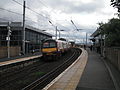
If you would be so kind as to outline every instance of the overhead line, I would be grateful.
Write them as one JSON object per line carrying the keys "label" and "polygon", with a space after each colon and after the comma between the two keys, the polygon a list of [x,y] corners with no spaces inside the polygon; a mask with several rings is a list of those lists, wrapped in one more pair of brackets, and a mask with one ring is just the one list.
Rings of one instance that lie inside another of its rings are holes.
{"label": "overhead line", "polygon": [[[30,8],[31,7],[26,6],[27,9],[43,17],[47,19],[47,21],[52,21],[50,18],[46,17],[39,13]],[[24,6],[22,4],[15,0],[13,0],[13,1],[22,6]]]}
{"label": "overhead line", "polygon": [[14,12],[10,10],[8,10],[4,8],[2,8],[0,7],[1,10],[4,10],[15,14],[22,15],[21,13]]}
{"label": "overhead line", "polygon": [[[35,13],[39,15],[44,17],[44,18],[48,19],[50,18],[46,17],[39,13],[30,8],[31,7],[26,6],[26,8]],[[24,6],[22,4],[15,0],[13,0],[13,1],[22,6]]]}
{"label": "overhead line", "polygon": [[38,0],[41,4],[48,8],[49,7],[42,2],[43,1]]}
{"label": "overhead line", "polygon": [[[49,9],[49,7],[44,3],[40,0],[38,0],[42,5]],[[52,9],[51,12],[55,12],[53,13],[57,15],[53,8],[51,8]],[[49,19],[52,21],[50,18]]]}
{"label": "overhead line", "polygon": [[[31,7],[26,6],[27,9],[41,16],[45,18],[49,21],[52,21],[50,18],[46,17],[39,13],[30,8]],[[15,0],[13,0],[13,1],[22,6],[24,6],[22,4]],[[39,0],[38,0],[41,4],[48,8],[47,5],[46,5],[42,2]],[[56,13],[55,11],[54,13]]]}
{"label": "overhead line", "polygon": [[24,5],[15,0],[11,0],[13,1],[22,6]]}
{"label": "overhead line", "polygon": [[2,18],[0,18],[0,20],[10,21],[10,20]]}
{"label": "overhead line", "polygon": [[[49,8],[47,5],[42,2],[43,1],[38,0],[41,4],[47,8]],[[52,10],[51,11],[55,13],[57,15],[53,8],[51,8]]]}
{"label": "overhead line", "polygon": [[[69,30],[70,30],[70,29],[60,24],[61,26]],[[69,34],[68,37],[70,37]],[[70,34],[69,31],[68,33]]]}
{"label": "overhead line", "polygon": [[[15,12],[14,12],[10,10],[5,9],[0,7],[1,10],[4,10],[9,12],[12,13],[16,14],[21,16],[22,14]],[[36,22],[32,20],[28,20],[30,19],[32,18],[27,17],[25,18],[28,18],[27,20],[37,23],[38,22]],[[1,19],[6,21],[10,21],[10,20],[2,18],[0,18]]]}
{"label": "overhead line", "polygon": [[[75,37],[79,39],[79,37],[74,33],[73,32],[72,37]],[[65,27],[66,26],[60,25],[68,29],[70,28]],[[68,33],[70,34],[69,31]]]}
{"label": "overhead line", "polygon": [[[31,7],[26,6],[27,9],[43,17],[47,19],[49,20],[47,21],[52,21],[50,18],[46,17],[39,13],[30,8]],[[22,6],[24,6],[22,4],[15,0],[13,0],[13,1]],[[48,8],[47,5],[46,5],[42,2],[39,0],[38,0],[41,4]],[[34,20],[33,22],[35,22]],[[32,21],[32,20],[31,19],[31,21]]]}
{"label": "overhead line", "polygon": [[[23,14],[15,12],[14,12],[10,10],[3,8],[0,7],[1,10],[4,10],[9,12],[12,13],[16,14],[21,16]],[[32,19],[28,17],[27,17],[25,18]],[[31,21],[32,21],[32,20],[31,19]]]}
{"label": "overhead line", "polygon": [[42,15],[43,14],[38,13],[30,8],[28,7],[25,8],[30,9],[28,10],[32,11],[37,14],[46,18],[48,18]]}

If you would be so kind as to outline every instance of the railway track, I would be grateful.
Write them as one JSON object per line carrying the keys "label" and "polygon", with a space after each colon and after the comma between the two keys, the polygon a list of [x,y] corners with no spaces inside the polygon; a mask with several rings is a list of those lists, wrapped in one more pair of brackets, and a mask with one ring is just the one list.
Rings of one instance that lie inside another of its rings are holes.
{"label": "railway track", "polygon": [[[3,87],[9,83],[13,82],[20,78],[21,78],[25,77],[23,78],[28,77],[26,76],[32,72],[39,70],[40,69],[36,69],[40,66],[38,65],[44,66],[45,63],[40,63],[42,64],[36,64],[26,68],[20,70],[15,72],[16,73],[12,73],[5,75],[7,76],[1,76],[2,80],[1,82],[0,80],[0,87]],[[17,76],[17,77],[16,78],[16,76]],[[14,77],[14,78],[13,79],[13,77]],[[6,79],[7,79],[7,80],[6,81]]]}
{"label": "railway track", "polygon": [[[73,49],[71,53],[69,53],[63,57],[56,61],[52,62],[44,62],[39,60],[39,62],[32,64],[34,65],[28,66],[25,68],[15,72],[14,74],[10,74],[3,76],[2,77],[4,78],[1,78],[0,85],[0,90],[21,90],[23,87],[23,90],[29,90],[30,87],[33,87],[31,85],[37,86],[37,88],[43,88],[43,86],[45,86],[47,83],[44,82],[49,82],[53,79],[58,75],[63,71],[64,71],[64,68],[66,68],[70,65],[69,64],[73,63],[71,62],[75,60],[73,59],[79,57],[75,55],[78,55],[76,54],[80,55],[80,51],[79,53],[80,50]],[[39,82],[40,84],[38,85],[34,85]],[[33,74],[40,74],[36,76],[36,75]],[[56,74],[54,73],[56,70]],[[53,78],[53,74],[55,77]],[[42,86],[42,87],[38,87],[41,86]],[[64,65],[63,63],[64,61]],[[46,81],[45,79],[46,77]],[[60,67],[57,67],[58,66]],[[49,77],[50,76],[52,77]]]}
{"label": "railway track", "polygon": [[73,61],[77,59],[81,52],[79,51],[81,50],[77,50],[72,54],[73,55],[68,58],[66,58],[67,60],[62,64],[57,67],[53,70],[42,77],[38,79],[24,88],[21,90],[35,90],[44,88],[48,83],[49,83],[56,77],[61,73],[68,67],[72,64]]}

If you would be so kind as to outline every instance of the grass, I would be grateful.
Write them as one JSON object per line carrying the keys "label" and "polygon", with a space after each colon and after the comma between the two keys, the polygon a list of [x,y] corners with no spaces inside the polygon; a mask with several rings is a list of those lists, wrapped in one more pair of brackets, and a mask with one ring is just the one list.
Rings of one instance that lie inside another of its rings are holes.
{"label": "grass", "polygon": [[40,76],[45,74],[45,72],[36,72],[31,74],[34,76]]}

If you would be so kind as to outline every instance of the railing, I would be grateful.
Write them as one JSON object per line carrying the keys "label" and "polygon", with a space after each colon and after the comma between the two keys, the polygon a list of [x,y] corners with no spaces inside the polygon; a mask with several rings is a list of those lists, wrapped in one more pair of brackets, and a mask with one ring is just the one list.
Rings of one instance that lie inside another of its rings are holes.
{"label": "railing", "polygon": [[105,57],[117,68],[120,72],[120,47],[116,48],[116,47],[112,48],[105,48]]}

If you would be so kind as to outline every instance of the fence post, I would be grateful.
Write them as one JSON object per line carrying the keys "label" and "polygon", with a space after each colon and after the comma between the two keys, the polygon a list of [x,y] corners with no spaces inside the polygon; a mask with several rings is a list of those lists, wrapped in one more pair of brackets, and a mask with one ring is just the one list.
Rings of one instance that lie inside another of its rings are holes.
{"label": "fence post", "polygon": [[120,49],[118,52],[118,69],[120,72]]}

